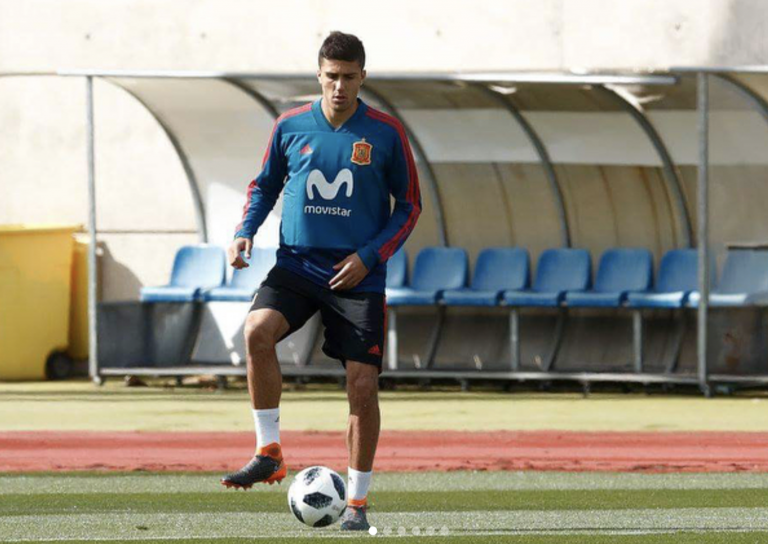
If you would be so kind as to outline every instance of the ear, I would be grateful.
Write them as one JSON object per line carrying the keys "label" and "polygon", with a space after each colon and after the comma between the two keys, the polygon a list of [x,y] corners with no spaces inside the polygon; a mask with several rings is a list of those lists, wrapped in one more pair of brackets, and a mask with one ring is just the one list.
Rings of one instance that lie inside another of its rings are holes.
{"label": "ear", "polygon": [[361,84],[362,84],[367,76],[367,74],[366,70],[362,70],[361,77]]}

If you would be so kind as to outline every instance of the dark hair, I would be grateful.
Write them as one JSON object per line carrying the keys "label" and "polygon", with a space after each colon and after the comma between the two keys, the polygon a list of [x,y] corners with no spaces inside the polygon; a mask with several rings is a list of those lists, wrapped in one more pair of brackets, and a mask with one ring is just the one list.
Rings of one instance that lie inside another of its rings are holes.
{"label": "dark hair", "polygon": [[333,31],[325,39],[319,51],[318,60],[318,65],[321,65],[323,59],[332,60],[337,60],[350,62],[354,61],[358,62],[362,70],[365,66],[365,52],[363,44],[357,37],[351,34],[347,34],[337,31]]}

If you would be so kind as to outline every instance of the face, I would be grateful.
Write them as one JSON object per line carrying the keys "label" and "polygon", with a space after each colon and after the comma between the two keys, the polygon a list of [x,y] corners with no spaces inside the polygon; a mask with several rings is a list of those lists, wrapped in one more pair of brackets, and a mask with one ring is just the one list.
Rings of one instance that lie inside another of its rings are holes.
{"label": "face", "polygon": [[346,61],[323,59],[317,74],[322,90],[323,102],[331,107],[335,112],[344,112],[355,104],[359,90],[365,78],[366,74],[357,61]]}

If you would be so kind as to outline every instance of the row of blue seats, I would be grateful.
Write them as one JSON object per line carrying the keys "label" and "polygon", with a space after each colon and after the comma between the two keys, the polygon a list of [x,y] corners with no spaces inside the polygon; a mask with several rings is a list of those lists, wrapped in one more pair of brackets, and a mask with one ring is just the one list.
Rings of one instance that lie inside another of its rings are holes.
{"label": "row of blue seats", "polygon": [[179,302],[248,301],[252,299],[261,282],[275,263],[276,259],[275,250],[254,248],[247,268],[235,270],[229,283],[226,283],[226,255],[223,249],[217,246],[184,246],[179,249],[175,257],[169,283],[163,286],[144,287],[141,291],[141,300],[145,302]]}
{"label": "row of blue seats", "polygon": [[[590,259],[588,250],[567,248],[549,249],[541,254],[532,284],[530,280],[530,260],[528,252],[521,248],[487,248],[478,255],[471,282],[469,278],[469,260],[465,250],[458,248],[426,248],[417,255],[410,279],[405,251],[399,250],[388,262],[387,301],[390,306],[418,305],[544,307],[600,307],[667,308],[696,307],[699,302],[697,252],[693,249],[671,250],[661,259],[657,280],[653,283],[653,259],[648,249],[616,248],[605,251],[601,257],[593,285]],[[145,302],[226,301],[250,301],[275,260],[275,250],[254,248],[247,268],[234,271],[230,283],[226,283],[226,260],[224,251],[218,246],[183,246],[176,254],[169,285],[143,288],[140,296]],[[710,297],[710,304],[717,306],[737,306],[751,304],[759,293],[768,292],[768,254],[733,250],[728,254],[721,278]]]}
{"label": "row of blue seats", "polygon": [[[470,283],[468,254],[461,248],[426,248],[417,255],[409,282],[407,272],[407,261],[403,252],[394,256],[389,263],[387,301],[390,306],[423,305],[536,307],[677,308],[698,306],[698,254],[696,249],[669,250],[661,259],[657,279],[653,282],[653,256],[648,250],[639,248],[615,248],[606,250],[601,256],[594,282],[592,284],[591,259],[588,250],[567,248],[549,249],[540,254],[534,282],[530,285],[530,261],[528,252],[521,248],[487,248],[478,255],[473,276]],[[710,295],[710,304],[714,306],[741,306],[755,303],[768,292],[768,252],[730,251],[727,256],[722,275]],[[714,280],[714,265],[710,274]]]}

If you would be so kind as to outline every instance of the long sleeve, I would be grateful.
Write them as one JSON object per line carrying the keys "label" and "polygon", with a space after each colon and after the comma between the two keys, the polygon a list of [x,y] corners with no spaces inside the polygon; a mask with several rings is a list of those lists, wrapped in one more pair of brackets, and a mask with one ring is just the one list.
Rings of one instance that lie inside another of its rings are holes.
{"label": "long sleeve", "polygon": [[402,126],[397,122],[397,140],[394,146],[392,159],[388,173],[390,192],[395,199],[394,209],[384,229],[372,240],[357,252],[359,256],[369,271],[379,262],[384,263],[402,246],[414,228],[421,211],[421,198],[417,171],[409,143]]}
{"label": "long sleeve", "polygon": [[261,172],[248,186],[246,202],[243,211],[242,222],[237,226],[235,237],[242,237],[250,239],[254,236],[274,206],[282,190],[287,172],[286,160],[281,145],[281,135],[280,118],[275,124],[263,158]]}

